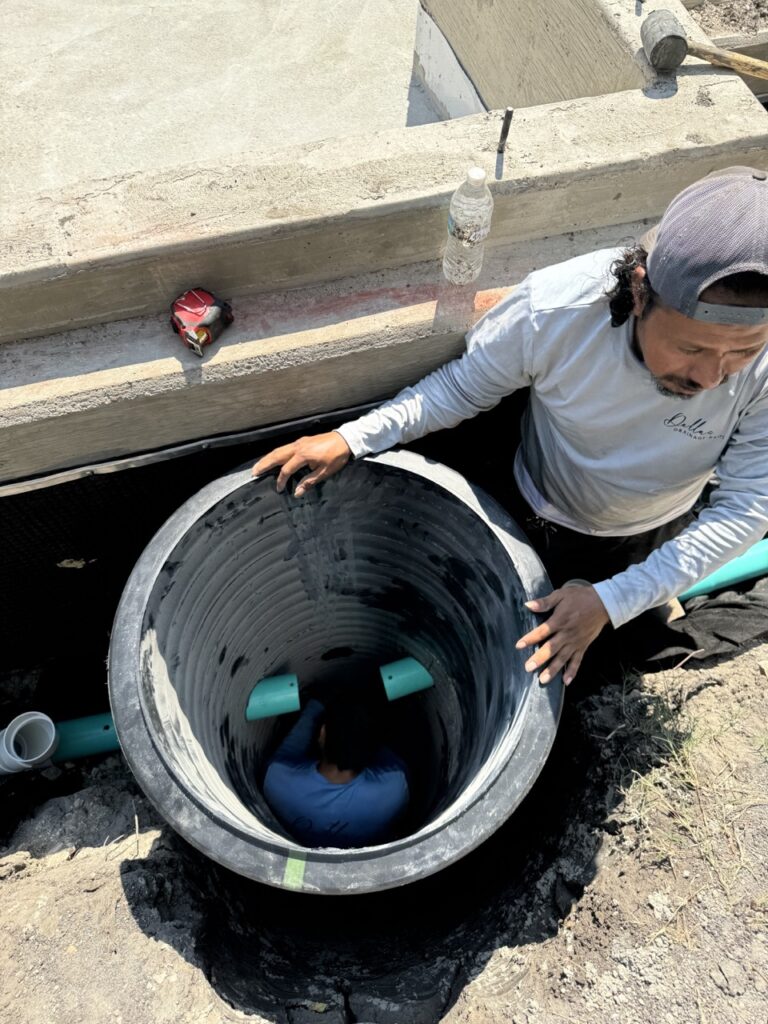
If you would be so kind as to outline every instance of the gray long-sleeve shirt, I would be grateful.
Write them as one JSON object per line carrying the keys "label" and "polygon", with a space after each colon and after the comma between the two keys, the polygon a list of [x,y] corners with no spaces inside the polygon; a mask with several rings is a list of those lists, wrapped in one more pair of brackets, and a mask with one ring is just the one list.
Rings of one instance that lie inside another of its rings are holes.
{"label": "gray long-sleeve shirt", "polygon": [[595,586],[615,627],[675,596],[746,549],[768,531],[768,351],[762,354],[724,384],[687,400],[662,395],[631,347],[633,323],[612,329],[606,291],[611,282],[610,267],[620,251],[604,250],[535,272],[467,333],[467,353],[443,366],[374,411],[338,429],[356,457],[405,443],[488,410],[517,388],[531,386],[531,396],[514,468],[517,483],[537,514],[581,532],[607,536],[628,535],[652,529],[691,509],[714,470],[720,484],[695,522],[640,563]]}

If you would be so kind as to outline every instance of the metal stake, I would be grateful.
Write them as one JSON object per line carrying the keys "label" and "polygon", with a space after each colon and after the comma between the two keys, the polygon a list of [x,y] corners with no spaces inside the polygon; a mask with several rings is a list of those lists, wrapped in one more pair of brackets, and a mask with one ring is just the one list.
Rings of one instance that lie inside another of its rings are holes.
{"label": "metal stake", "polygon": [[497,153],[502,153],[504,152],[511,123],[514,111],[512,107],[507,107],[504,116],[498,145],[497,149]]}

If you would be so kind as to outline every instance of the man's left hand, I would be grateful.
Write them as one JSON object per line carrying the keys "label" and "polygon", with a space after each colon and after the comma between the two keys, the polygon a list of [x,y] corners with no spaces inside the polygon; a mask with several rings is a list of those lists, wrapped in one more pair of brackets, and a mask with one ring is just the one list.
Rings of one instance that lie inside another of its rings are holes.
{"label": "man's left hand", "polygon": [[577,673],[586,649],[610,620],[605,608],[593,585],[574,585],[557,589],[545,597],[527,602],[525,606],[536,613],[553,612],[546,621],[525,635],[517,642],[516,647],[522,649],[538,644],[539,648],[528,660],[525,665],[526,671],[531,672],[546,666],[539,678],[541,683],[548,684],[560,670],[564,668],[563,679],[565,685],[569,685]]}

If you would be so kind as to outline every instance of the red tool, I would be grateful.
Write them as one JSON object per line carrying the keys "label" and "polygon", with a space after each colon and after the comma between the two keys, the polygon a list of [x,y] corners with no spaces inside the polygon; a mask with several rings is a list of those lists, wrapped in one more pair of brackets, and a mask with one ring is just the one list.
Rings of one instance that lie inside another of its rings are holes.
{"label": "red tool", "polygon": [[197,288],[186,291],[171,304],[171,326],[179,335],[183,343],[199,357],[203,356],[203,349],[209,345],[218,337],[225,327],[232,323],[234,318],[230,305],[203,288]]}

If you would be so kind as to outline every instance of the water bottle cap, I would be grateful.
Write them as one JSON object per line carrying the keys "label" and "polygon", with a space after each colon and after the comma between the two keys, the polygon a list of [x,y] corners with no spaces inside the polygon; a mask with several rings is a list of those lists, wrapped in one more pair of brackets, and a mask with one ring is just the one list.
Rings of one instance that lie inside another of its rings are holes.
{"label": "water bottle cap", "polygon": [[484,185],[486,181],[486,173],[484,169],[480,167],[475,166],[468,168],[467,176],[467,180],[473,187],[480,187]]}

